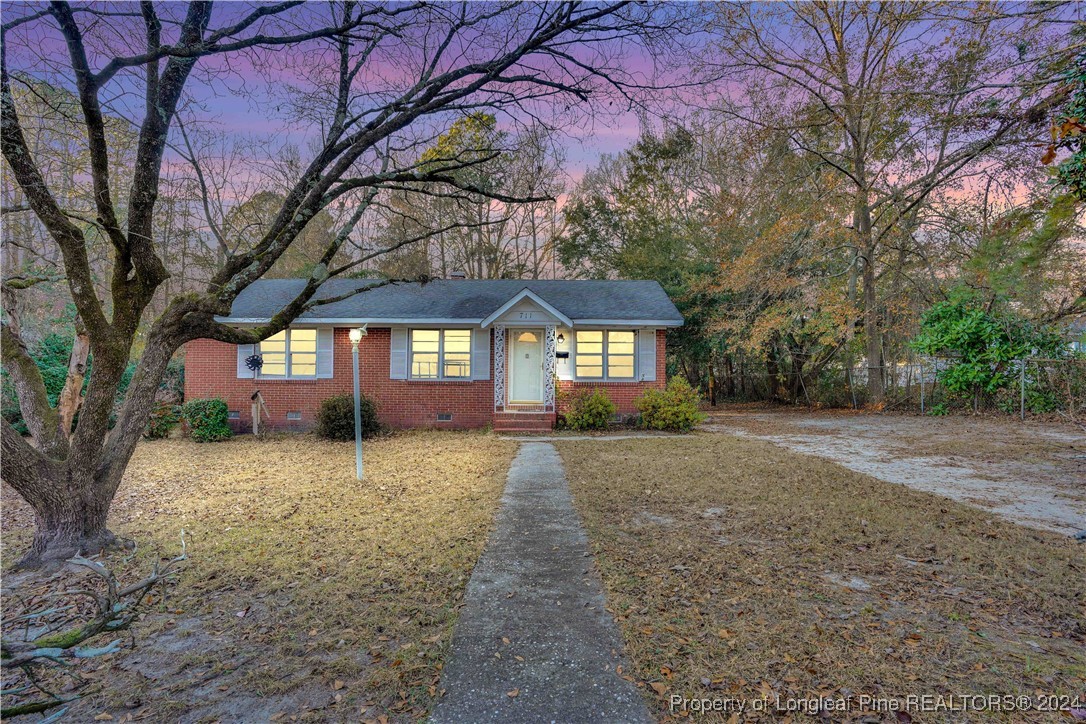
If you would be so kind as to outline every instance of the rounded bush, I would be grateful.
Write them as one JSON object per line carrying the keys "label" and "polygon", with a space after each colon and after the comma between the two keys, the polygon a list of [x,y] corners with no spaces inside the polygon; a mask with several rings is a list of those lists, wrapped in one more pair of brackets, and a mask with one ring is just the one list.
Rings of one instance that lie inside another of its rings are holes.
{"label": "rounded bush", "polygon": [[157,402],[150,415],[147,427],[143,434],[146,439],[163,439],[168,437],[173,429],[179,424],[182,418],[181,406],[166,402]]}
{"label": "rounded bush", "polygon": [[564,416],[565,426],[573,430],[591,430],[606,429],[616,414],[616,408],[605,391],[599,388],[595,388],[590,392],[582,391],[571,394],[568,409]]}
{"label": "rounded bush", "polygon": [[706,417],[698,408],[699,396],[696,390],[682,377],[673,377],[664,390],[653,389],[647,390],[636,400],[636,405],[641,414],[641,425],[650,429],[689,432]]}
{"label": "rounded bush", "polygon": [[225,401],[219,398],[190,400],[182,406],[182,414],[189,428],[192,439],[198,443],[222,441],[231,438],[233,434],[228,422],[228,407]]}
{"label": "rounded bush", "polygon": [[[352,441],[355,435],[353,397],[350,393],[331,397],[322,401],[317,418],[317,434],[324,438],[337,441]],[[360,394],[361,430],[363,439],[372,437],[380,433],[382,428],[377,416],[378,410],[376,403],[364,394]]]}

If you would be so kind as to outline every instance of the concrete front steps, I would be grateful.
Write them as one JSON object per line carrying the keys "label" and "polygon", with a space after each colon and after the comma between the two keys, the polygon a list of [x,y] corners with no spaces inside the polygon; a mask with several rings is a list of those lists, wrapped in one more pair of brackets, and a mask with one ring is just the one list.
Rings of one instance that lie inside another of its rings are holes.
{"label": "concrete front steps", "polygon": [[556,419],[556,413],[552,412],[496,412],[494,416],[493,431],[498,432],[528,433],[537,432],[549,432],[553,429]]}

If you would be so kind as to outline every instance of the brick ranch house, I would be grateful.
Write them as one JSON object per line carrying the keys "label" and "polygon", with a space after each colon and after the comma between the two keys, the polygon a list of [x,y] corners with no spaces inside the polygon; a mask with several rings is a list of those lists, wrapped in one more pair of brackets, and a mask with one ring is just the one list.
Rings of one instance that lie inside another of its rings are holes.
{"label": "brick ranch house", "polygon": [[[605,280],[441,280],[422,285],[415,283],[384,286],[310,309],[287,329],[257,345],[234,345],[201,338],[186,345],[185,399],[220,397],[229,404],[231,423],[238,432],[251,430],[251,396],[259,389],[271,418],[263,421],[271,429],[302,430],[312,427],[322,399],[352,390],[351,328],[367,325],[359,347],[361,390],[377,402],[381,421],[392,427],[478,428],[493,425],[496,430],[547,430],[562,410],[562,390],[604,388],[622,415],[636,413],[635,400],[644,390],[665,385],[665,330],[682,325],[682,317],[657,282]],[[304,280],[259,280],[241,293],[223,322],[241,327],[265,323],[303,288]],[[319,297],[336,298],[372,281],[337,279],[323,284]],[[245,359],[259,353],[264,363],[258,374],[249,369]]]}

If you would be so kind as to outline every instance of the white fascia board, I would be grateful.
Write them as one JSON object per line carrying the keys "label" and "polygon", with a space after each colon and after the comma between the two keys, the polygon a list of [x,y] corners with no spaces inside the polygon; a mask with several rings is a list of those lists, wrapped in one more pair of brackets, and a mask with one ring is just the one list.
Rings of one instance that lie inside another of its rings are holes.
{"label": "white fascia board", "polygon": [[[363,324],[374,326],[392,325],[396,326],[425,325],[453,325],[478,326],[482,320],[476,319],[453,318],[302,318],[293,321],[289,326],[353,326]],[[228,318],[216,317],[216,321],[224,324],[237,325],[256,325],[269,323],[270,319],[266,318]]]}
{"label": "white fascia board", "polygon": [[550,304],[529,289],[524,288],[496,310],[478,323],[482,328],[486,328],[495,321],[503,314],[508,311],[519,302],[526,298],[537,304],[559,321],[568,326],[572,326],[574,322]]}
{"label": "white fascia board", "polygon": [[[454,318],[304,318],[294,320],[290,326],[351,326],[365,323],[374,326],[390,325],[394,326],[447,325],[480,326],[486,329],[505,309],[484,319]],[[675,320],[613,319],[571,319],[551,308],[541,300],[533,300],[545,307],[547,311],[557,317],[566,327],[583,326],[628,327],[652,327],[669,328],[683,326],[684,322]],[[231,325],[257,325],[269,323],[270,318],[240,318],[216,317],[214,321]],[[515,299],[513,303],[521,300]]]}
{"label": "white fascia board", "polygon": [[678,327],[683,326],[683,321],[667,320],[641,320],[597,319],[575,319],[576,325],[581,326],[626,327]]}

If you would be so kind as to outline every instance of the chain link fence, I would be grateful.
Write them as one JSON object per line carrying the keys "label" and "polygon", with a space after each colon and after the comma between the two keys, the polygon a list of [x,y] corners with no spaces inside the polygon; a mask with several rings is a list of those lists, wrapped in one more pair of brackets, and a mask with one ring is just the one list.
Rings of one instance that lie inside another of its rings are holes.
{"label": "chain link fence", "polygon": [[[951,391],[942,382],[941,373],[956,364],[956,360],[945,358],[924,358],[886,368],[886,407],[890,409],[911,410],[926,414],[1007,414],[1021,417],[1055,415],[1079,420],[1086,419],[1086,358],[1047,359],[1029,358],[1013,361],[1008,372],[1011,382],[991,392],[979,387],[969,392]],[[858,399],[851,399],[846,402],[853,407],[861,404],[866,382],[867,370],[846,371],[846,387],[858,394]]]}
{"label": "chain link fence", "polygon": [[[958,363],[954,358],[916,358],[881,368],[886,387],[884,409],[929,414],[1001,414],[1021,417],[1056,416],[1086,423],[1086,356],[1062,359],[1028,358],[1012,362],[1006,372],[1007,382],[996,391],[987,391],[980,388],[964,393],[949,390],[943,382],[942,373]],[[763,364],[748,364],[736,368],[732,376],[718,380],[718,395],[721,400],[748,401],[791,399],[797,403],[823,407],[863,407],[867,402],[867,368],[861,365],[828,367],[813,381],[780,375],[774,379]]]}

